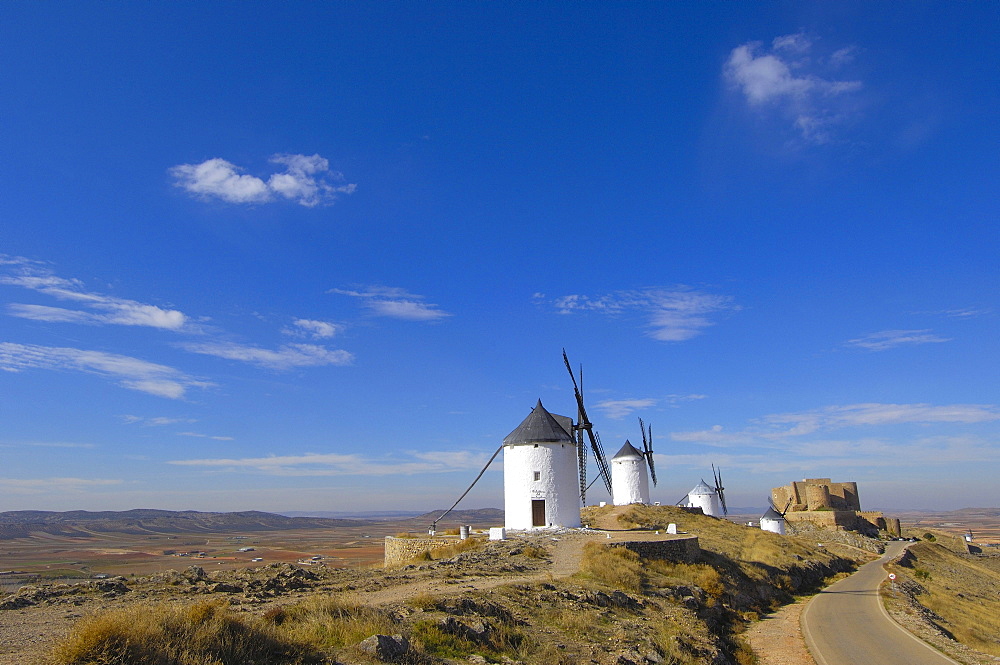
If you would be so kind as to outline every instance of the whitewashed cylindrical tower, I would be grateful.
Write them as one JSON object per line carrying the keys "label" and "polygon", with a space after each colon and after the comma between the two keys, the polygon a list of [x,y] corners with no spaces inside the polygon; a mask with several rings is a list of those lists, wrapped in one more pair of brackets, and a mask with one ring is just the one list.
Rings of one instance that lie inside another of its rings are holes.
{"label": "whitewashed cylindrical tower", "polygon": [[649,493],[646,457],[627,440],[623,446],[611,460],[612,497],[614,505],[627,505],[636,503],[649,504]]}
{"label": "whitewashed cylindrical tower", "polygon": [[786,522],[783,516],[770,506],[760,519],[760,529],[782,535],[786,535]]}
{"label": "whitewashed cylindrical tower", "polygon": [[702,478],[699,484],[688,493],[687,507],[700,507],[705,515],[715,516],[719,516],[723,514],[718,494],[715,489],[707,485]]}
{"label": "whitewashed cylindrical tower", "polygon": [[571,435],[572,419],[551,414],[539,402],[524,421],[503,440],[504,462],[505,527],[510,530],[555,527],[581,527],[580,511],[581,507],[579,470],[576,444]]}

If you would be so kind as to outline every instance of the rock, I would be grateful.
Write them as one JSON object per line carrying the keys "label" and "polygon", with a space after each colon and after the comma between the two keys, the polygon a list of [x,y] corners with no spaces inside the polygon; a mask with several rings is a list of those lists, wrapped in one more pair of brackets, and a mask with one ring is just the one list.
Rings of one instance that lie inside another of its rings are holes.
{"label": "rock", "polygon": [[401,635],[372,635],[358,644],[360,650],[374,657],[381,662],[398,662],[406,656],[410,649],[409,641]]}
{"label": "rock", "polygon": [[243,592],[244,588],[230,584],[224,583],[216,583],[209,586],[209,591],[217,593],[238,593]]}

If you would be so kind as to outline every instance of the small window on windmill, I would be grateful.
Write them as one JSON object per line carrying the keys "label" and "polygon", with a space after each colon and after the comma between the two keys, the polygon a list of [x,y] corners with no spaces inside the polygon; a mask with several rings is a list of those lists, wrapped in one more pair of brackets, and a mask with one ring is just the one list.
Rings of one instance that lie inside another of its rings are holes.
{"label": "small window on windmill", "polygon": [[538,471],[534,471],[533,473],[533,477],[534,481],[539,481],[540,479],[540,472]]}

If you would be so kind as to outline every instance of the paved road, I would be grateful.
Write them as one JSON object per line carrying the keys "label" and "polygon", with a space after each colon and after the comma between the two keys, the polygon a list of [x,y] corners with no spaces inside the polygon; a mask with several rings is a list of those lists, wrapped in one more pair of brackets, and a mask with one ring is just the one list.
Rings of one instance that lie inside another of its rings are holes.
{"label": "paved road", "polygon": [[802,631],[810,651],[819,665],[958,665],[956,662],[927,645],[891,620],[884,610],[877,592],[879,584],[887,576],[882,564],[902,553],[905,543],[892,541],[881,559],[864,565],[854,574],[828,587],[813,598],[806,607],[801,618]]}

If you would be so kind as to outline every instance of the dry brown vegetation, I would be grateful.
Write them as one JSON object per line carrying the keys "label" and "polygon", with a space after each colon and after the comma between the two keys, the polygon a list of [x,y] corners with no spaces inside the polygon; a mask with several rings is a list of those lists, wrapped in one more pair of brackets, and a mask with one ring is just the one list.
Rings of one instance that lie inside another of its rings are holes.
{"label": "dry brown vegetation", "polygon": [[[221,635],[252,633],[261,644],[280,645],[282,655],[219,655],[210,641],[182,639],[187,646],[200,645],[185,661],[114,660],[109,656],[67,658],[71,643],[79,643],[77,636],[60,646],[61,662],[67,665],[172,662],[182,665],[233,665],[245,663],[370,662],[370,656],[358,651],[357,643],[373,634],[401,635],[409,640],[408,663],[443,663],[476,655],[489,662],[519,661],[528,664],[612,663],[653,661],[669,665],[688,665],[726,662],[750,665],[754,658],[739,636],[745,622],[802,593],[818,588],[827,578],[853,566],[852,562],[791,538],[784,538],[714,518],[689,514],[670,507],[643,507],[628,512],[630,523],[664,528],[670,522],[699,536],[703,552],[698,560],[685,563],[643,559],[629,549],[588,542],[578,574],[567,578],[502,585],[486,591],[465,589],[465,581],[478,576],[515,575],[527,571],[545,572],[549,547],[562,546],[546,535],[493,543],[471,538],[450,552],[434,551],[435,560],[418,562],[394,572],[358,571],[338,585],[322,575],[347,575],[346,571],[309,570],[318,579],[287,575],[288,581],[317,587],[306,599],[277,606],[250,606],[230,612],[218,606],[192,614],[150,613],[149,619],[160,629],[141,629],[134,642],[178,643],[171,635],[193,635],[201,624],[244,627],[216,631]],[[457,584],[446,593],[417,590],[404,603],[370,606],[358,592],[419,577]],[[98,631],[81,624],[91,643],[120,644],[110,631]],[[206,592],[214,581],[201,578],[182,582],[180,587]],[[102,620],[121,629],[133,621],[125,615],[109,614]],[[583,533],[559,537],[588,539]]]}
{"label": "dry brown vegetation", "polygon": [[57,662],[67,665],[160,665],[169,663],[175,665],[215,665],[219,663],[267,662],[277,664],[322,663],[322,656],[311,645],[290,636],[254,617],[237,617],[230,610],[227,603],[215,601],[177,607],[162,605],[151,608],[138,606],[95,616],[81,621],[70,635],[56,647],[54,657]]}
{"label": "dry brown vegetation", "polygon": [[927,618],[957,640],[977,650],[1000,657],[1000,617],[996,610],[1000,597],[1000,557],[979,557],[962,552],[956,540],[950,549],[947,545],[953,538],[945,537],[933,542],[922,542],[911,546],[908,552],[893,569],[899,577],[897,589],[910,596],[912,600],[931,611]]}

